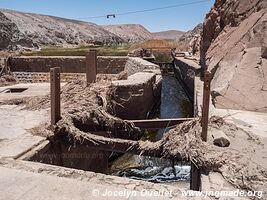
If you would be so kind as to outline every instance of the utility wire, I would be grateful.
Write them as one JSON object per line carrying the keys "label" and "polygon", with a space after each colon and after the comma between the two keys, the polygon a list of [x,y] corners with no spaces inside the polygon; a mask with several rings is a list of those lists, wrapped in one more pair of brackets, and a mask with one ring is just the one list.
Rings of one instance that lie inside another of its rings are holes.
{"label": "utility wire", "polygon": [[[88,17],[78,18],[72,18],[75,20],[95,19],[98,18],[107,18],[107,16],[111,15],[115,17],[115,16],[119,16],[135,14],[139,13],[150,12],[154,11],[167,9],[179,7],[190,5],[198,4],[211,1],[212,0],[202,0],[193,2],[186,3],[173,5],[162,7],[160,7],[148,9],[133,11],[132,11],[121,13],[115,13],[104,15]],[[13,24],[13,22],[6,22],[0,21],[0,24]]]}
{"label": "utility wire", "polygon": [[[172,5],[163,7],[154,8],[142,10],[132,11],[121,13],[112,13],[112,15],[119,16],[135,14],[140,13],[155,11],[160,10],[168,9],[173,8],[180,7],[184,6],[197,4],[212,1],[210,0],[202,0],[200,1],[190,2],[188,3]],[[105,15],[95,16],[90,17],[76,18],[74,19],[77,20],[94,19],[99,18],[107,18],[107,17],[109,14]]]}

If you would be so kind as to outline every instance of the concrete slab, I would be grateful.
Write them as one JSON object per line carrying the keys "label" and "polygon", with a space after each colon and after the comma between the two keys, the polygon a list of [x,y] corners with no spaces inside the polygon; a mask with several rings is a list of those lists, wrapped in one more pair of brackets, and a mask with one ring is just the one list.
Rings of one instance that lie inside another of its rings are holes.
{"label": "concrete slab", "polygon": [[[112,199],[116,200],[125,199],[129,200],[150,199],[182,199],[200,199],[202,198],[187,197],[183,197],[181,192],[183,191],[174,186],[169,185],[157,184],[136,180],[99,174],[92,172],[88,172],[49,165],[34,163],[27,161],[20,161],[8,160],[0,160],[0,188],[1,194],[0,199],[25,199],[29,200],[34,199],[74,199],[92,199],[97,200]],[[159,193],[159,195],[153,195],[154,192]],[[171,191],[171,195],[166,193]],[[110,194],[107,197],[106,194]]]}
{"label": "concrete slab", "polygon": [[[139,72],[134,74],[130,76],[129,76],[127,80],[124,80],[112,81],[112,84],[116,86],[128,86],[135,85],[146,84],[153,79],[157,78],[156,77],[156,74],[147,72]],[[155,83],[155,80],[154,81]]]}
{"label": "concrete slab", "polygon": [[126,71],[128,76],[130,76],[138,72],[141,72],[147,70],[160,70],[160,68],[159,66],[155,64],[138,57],[129,57],[126,63],[125,67],[125,71]]}
{"label": "concrete slab", "polygon": [[258,136],[267,138],[267,113],[254,112],[250,111],[235,110],[227,109],[221,109],[215,108],[217,109],[212,109],[210,114],[212,115],[216,115],[222,117],[227,121],[236,125],[241,128],[245,130],[253,133],[257,135]]}
{"label": "concrete slab", "polygon": [[197,63],[199,62],[191,59],[189,59],[182,57],[175,57],[176,60],[180,60],[182,62],[187,64],[187,65],[196,69],[201,69],[201,66]]}
{"label": "concrete slab", "polygon": [[[233,187],[230,183],[226,181],[220,173],[215,172],[211,172],[208,174],[201,174],[201,190],[204,192],[209,192],[210,194],[209,196],[213,197],[215,199],[225,199],[229,198],[233,199],[230,197],[224,197],[226,198],[220,197],[216,197],[215,193],[213,194],[214,191],[221,191],[228,192],[237,191],[237,189]],[[234,199],[243,200],[248,200],[251,198],[247,197],[235,196]]]}
{"label": "concrete slab", "polygon": [[[18,84],[10,86],[0,87],[0,101],[7,100],[15,99],[20,98],[38,96],[42,96],[46,95],[50,93],[50,83],[21,83],[19,84]],[[23,88],[28,89],[24,91],[19,93],[6,93],[7,90],[14,88]],[[67,83],[61,83],[61,86],[63,86]]]}
{"label": "concrete slab", "polygon": [[13,105],[4,105],[0,107],[0,128],[1,126],[0,133],[0,157],[16,157],[27,151],[40,143],[46,139],[39,136],[34,136],[26,130],[28,130],[48,121],[49,119],[48,117],[49,113],[47,110],[33,111],[25,110],[21,109],[24,107]]}

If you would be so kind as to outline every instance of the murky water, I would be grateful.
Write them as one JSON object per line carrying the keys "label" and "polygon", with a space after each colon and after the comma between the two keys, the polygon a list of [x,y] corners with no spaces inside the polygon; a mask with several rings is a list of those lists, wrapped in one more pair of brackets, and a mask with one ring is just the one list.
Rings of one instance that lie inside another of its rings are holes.
{"label": "murky water", "polygon": [[[182,87],[178,81],[174,76],[173,74],[163,75],[162,92],[161,97],[160,114],[160,118],[164,119],[171,118],[178,118],[191,117],[192,115],[192,104],[186,94]],[[157,140],[161,139],[164,134],[168,129],[162,129],[157,132],[156,140],[157,138]]]}
{"label": "murky water", "polygon": [[[190,178],[190,165],[187,163],[174,162],[169,160],[150,157],[127,154],[125,154],[111,164],[110,170],[111,174],[118,176],[154,182],[172,182],[183,181],[188,182]],[[186,94],[178,81],[173,74],[163,75],[161,102],[159,110],[159,118],[175,118],[192,117],[192,105]],[[151,141],[155,141],[161,139],[164,134],[169,130],[167,129],[162,129],[155,132],[147,131],[143,139],[147,139]]]}

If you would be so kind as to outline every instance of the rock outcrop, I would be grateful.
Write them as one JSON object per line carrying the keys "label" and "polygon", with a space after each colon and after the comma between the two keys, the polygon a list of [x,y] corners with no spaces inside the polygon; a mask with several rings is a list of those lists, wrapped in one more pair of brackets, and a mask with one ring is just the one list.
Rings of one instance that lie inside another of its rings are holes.
{"label": "rock outcrop", "polygon": [[30,39],[26,38],[24,34],[20,32],[16,24],[14,23],[9,19],[1,12],[0,13],[0,21],[1,19],[0,26],[0,50],[4,49],[8,49],[20,46],[20,45],[31,48],[32,47],[34,47],[33,41]]}
{"label": "rock outcrop", "polygon": [[178,41],[183,41],[190,42],[196,35],[200,35],[202,33],[203,25],[201,22],[200,24],[199,24],[193,29],[189,31],[188,31],[181,36],[182,37],[177,38]]}
{"label": "rock outcrop", "polygon": [[267,27],[267,0],[261,0],[246,1],[242,0],[216,0],[215,4],[211,10],[207,15],[204,23],[203,32],[201,43],[201,64],[207,68],[212,74],[213,78],[211,84],[213,102],[215,106],[225,108],[246,110],[267,112],[267,37],[266,33]]}
{"label": "rock outcrop", "polygon": [[122,24],[120,25],[108,25],[102,26],[104,29],[110,32],[123,39],[125,42],[130,43],[135,43],[144,41],[152,38],[152,34],[145,28],[141,25],[137,24]]}
{"label": "rock outcrop", "polygon": [[201,35],[203,27],[203,25],[204,24],[200,23],[193,29],[189,31],[188,31],[181,36],[176,39],[176,40],[178,44],[178,49],[184,51],[188,51],[194,55],[198,57],[199,57],[200,47],[200,43]]}

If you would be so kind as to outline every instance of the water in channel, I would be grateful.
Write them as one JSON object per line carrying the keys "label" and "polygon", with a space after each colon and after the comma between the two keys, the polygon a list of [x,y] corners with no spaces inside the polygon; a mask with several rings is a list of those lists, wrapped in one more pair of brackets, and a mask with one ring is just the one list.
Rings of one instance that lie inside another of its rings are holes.
{"label": "water in channel", "polygon": [[[152,157],[133,155],[129,154],[125,154],[111,164],[110,169],[110,173],[117,176],[126,177],[134,179],[143,180],[154,182],[174,183],[181,182],[189,182],[190,176],[190,167],[189,163],[184,163],[163,159],[156,158]],[[162,89],[161,100],[161,104],[159,108],[159,118],[177,118],[192,117],[192,104],[186,94],[184,90],[178,81],[173,74],[167,74],[163,76]],[[161,139],[164,134],[169,130],[167,129],[162,129],[153,132],[147,131],[146,132],[143,139],[145,140],[156,141]]]}

